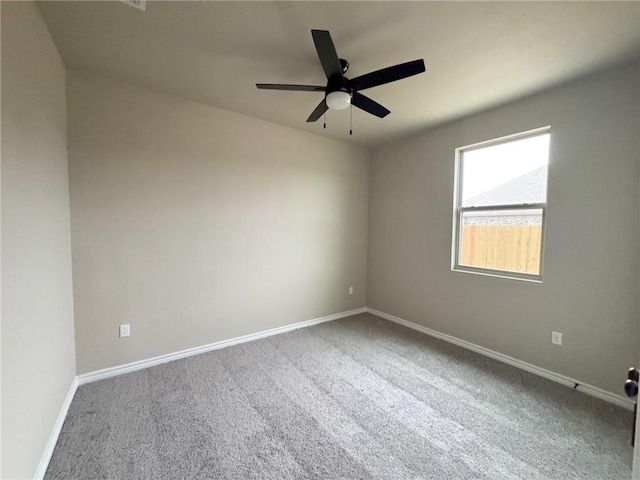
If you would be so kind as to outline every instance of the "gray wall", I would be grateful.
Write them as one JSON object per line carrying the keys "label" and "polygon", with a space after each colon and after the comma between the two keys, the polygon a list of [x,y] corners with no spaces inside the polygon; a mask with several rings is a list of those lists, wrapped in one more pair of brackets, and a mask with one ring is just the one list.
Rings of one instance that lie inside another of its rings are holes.
{"label": "gray wall", "polygon": [[[627,367],[638,361],[638,236],[639,108],[638,65],[634,64],[589,77],[528,98],[376,149],[371,163],[368,306],[619,394]],[[454,148],[547,125],[552,129],[548,193],[548,217],[545,244],[543,284],[487,277],[450,271],[454,161]],[[564,332],[563,347],[553,346],[550,341],[552,329]]]}
{"label": "gray wall", "polygon": [[[369,167],[369,156],[365,149],[207,106],[90,75],[68,72],[69,149],[77,358],[79,374],[365,306]],[[131,323],[131,338],[118,339],[118,324]],[[348,286],[354,286],[354,295],[348,295]]]}
{"label": "gray wall", "polygon": [[63,66],[40,14],[32,3],[1,2],[2,80],[2,210],[2,338],[1,343],[2,373],[2,478],[33,478],[75,373],[68,181],[66,139],[65,83]]}

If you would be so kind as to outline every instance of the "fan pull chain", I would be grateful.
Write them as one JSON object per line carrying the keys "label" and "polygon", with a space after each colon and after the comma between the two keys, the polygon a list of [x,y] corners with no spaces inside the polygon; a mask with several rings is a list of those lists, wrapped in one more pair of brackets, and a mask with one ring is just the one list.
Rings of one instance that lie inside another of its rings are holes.
{"label": "fan pull chain", "polygon": [[326,111],[323,116],[323,128],[326,129]]}
{"label": "fan pull chain", "polygon": [[350,108],[350,135],[352,135],[352,116],[353,106],[351,103]]}

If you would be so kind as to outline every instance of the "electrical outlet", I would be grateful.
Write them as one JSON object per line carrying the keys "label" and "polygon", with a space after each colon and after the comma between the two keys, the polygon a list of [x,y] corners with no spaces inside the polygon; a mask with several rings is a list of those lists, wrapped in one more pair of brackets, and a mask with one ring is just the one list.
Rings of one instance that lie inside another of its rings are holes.
{"label": "electrical outlet", "polygon": [[123,324],[119,326],[119,334],[120,338],[126,337],[130,336],[130,325],[128,324]]}
{"label": "electrical outlet", "polygon": [[562,332],[552,331],[552,338],[551,340],[553,344],[558,345],[562,345]]}
{"label": "electrical outlet", "polygon": [[349,295],[353,295],[353,288],[351,285],[348,290]]}
{"label": "electrical outlet", "polygon": [[146,0],[120,0],[124,3],[140,10],[145,11],[146,7]]}

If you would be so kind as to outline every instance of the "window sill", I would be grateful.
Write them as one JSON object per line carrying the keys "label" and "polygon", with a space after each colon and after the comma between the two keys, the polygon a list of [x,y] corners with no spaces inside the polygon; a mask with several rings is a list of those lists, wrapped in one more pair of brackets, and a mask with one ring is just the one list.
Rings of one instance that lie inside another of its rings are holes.
{"label": "window sill", "polygon": [[521,281],[532,283],[542,284],[542,275],[537,275],[519,274],[516,272],[494,270],[487,270],[468,267],[456,266],[451,269],[452,272],[462,273],[496,278]]}

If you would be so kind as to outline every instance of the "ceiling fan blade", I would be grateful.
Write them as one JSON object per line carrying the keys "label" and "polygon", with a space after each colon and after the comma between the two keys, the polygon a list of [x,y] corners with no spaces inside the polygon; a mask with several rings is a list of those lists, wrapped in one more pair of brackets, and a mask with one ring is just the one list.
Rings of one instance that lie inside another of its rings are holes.
{"label": "ceiling fan blade", "polygon": [[350,86],[357,91],[366,89],[403,79],[420,73],[425,72],[425,67],[424,60],[420,59],[389,67],[366,74],[355,78],[350,81]]}
{"label": "ceiling fan blade", "polygon": [[290,84],[267,84],[261,83],[255,85],[259,89],[281,90],[300,91],[315,91],[324,92],[326,87],[322,86],[298,85]]}
{"label": "ceiling fan blade", "polygon": [[368,97],[361,94],[357,92],[354,92],[351,100],[351,104],[367,112],[380,118],[383,118],[391,112],[383,106]]}
{"label": "ceiling fan blade", "polygon": [[327,78],[328,79],[338,76],[342,78],[342,67],[334,45],[329,32],[324,30],[312,30],[312,35],[319,58]]}
{"label": "ceiling fan blade", "polygon": [[308,116],[307,122],[314,122],[318,120],[328,109],[325,99],[323,99],[314,110],[309,117]]}

